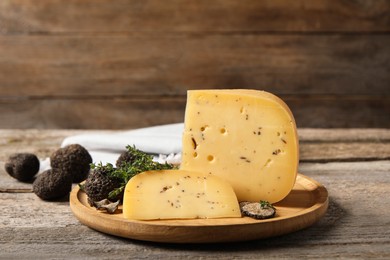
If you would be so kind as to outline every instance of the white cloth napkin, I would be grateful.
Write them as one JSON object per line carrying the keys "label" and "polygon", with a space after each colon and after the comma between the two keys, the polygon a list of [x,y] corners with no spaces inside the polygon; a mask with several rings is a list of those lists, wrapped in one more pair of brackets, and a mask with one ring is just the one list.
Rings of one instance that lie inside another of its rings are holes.
{"label": "white cloth napkin", "polygon": [[[122,152],[126,150],[126,145],[135,145],[137,149],[155,155],[155,160],[160,162],[179,163],[181,158],[180,155],[182,144],[182,136],[184,125],[183,123],[178,123],[174,124],[170,124],[150,127],[112,133],[94,133],[82,134],[68,137],[63,140],[61,147],[72,144],[80,144],[88,150],[92,157],[94,163],[102,162],[103,164],[110,163],[114,165],[117,159]],[[47,169],[50,163],[47,159],[41,162],[41,170]]]}

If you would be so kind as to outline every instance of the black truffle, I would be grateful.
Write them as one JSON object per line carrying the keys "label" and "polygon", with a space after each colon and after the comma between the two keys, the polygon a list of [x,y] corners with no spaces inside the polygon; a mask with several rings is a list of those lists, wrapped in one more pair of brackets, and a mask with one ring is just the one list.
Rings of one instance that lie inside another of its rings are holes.
{"label": "black truffle", "polygon": [[8,160],[5,164],[5,169],[9,175],[15,178],[20,181],[28,181],[32,180],[34,176],[38,173],[40,165],[39,159],[38,159],[36,155],[29,153],[18,153],[10,156]]}
{"label": "black truffle", "polygon": [[109,199],[113,200],[122,199],[124,193],[118,194],[117,198],[109,198],[109,193],[115,189],[121,187],[121,180],[118,178],[108,177],[109,172],[115,169],[111,167],[104,166],[93,169],[86,180],[83,188],[88,197],[93,201],[100,201],[104,199]]}
{"label": "black truffle", "polygon": [[55,200],[63,197],[68,195],[71,190],[72,186],[72,176],[63,174],[59,172],[54,171],[50,169],[39,174],[33,183],[33,192],[39,197],[44,200]]}
{"label": "black truffle", "polygon": [[80,182],[86,179],[88,175],[90,168],[90,164],[92,163],[92,159],[88,151],[82,146],[78,144],[73,144],[59,149],[52,154],[50,158],[50,162],[51,166],[54,171],[59,172],[63,175],[72,175],[72,181],[76,183]]}
{"label": "black truffle", "polygon": [[128,151],[124,151],[119,157],[116,162],[116,168],[123,167],[126,163],[131,164],[137,159],[137,156],[132,153]]}

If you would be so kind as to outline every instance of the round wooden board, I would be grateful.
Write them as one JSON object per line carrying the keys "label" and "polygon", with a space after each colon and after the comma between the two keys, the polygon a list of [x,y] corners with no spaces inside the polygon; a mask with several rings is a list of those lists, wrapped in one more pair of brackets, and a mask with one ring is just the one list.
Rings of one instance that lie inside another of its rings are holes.
{"label": "round wooden board", "polygon": [[171,243],[211,243],[241,241],[258,239],[281,235],[296,231],[307,227],[311,225],[321,218],[326,212],[328,205],[328,193],[325,187],[319,183],[301,174],[298,174],[295,186],[289,195],[282,201],[274,204],[277,211],[274,218],[263,220],[256,220],[248,217],[236,218],[210,219],[168,220],[142,221],[125,219],[122,215],[122,211],[121,206],[115,214],[110,214],[99,211],[89,206],[86,194],[80,190],[78,186],[73,189],[70,196],[70,206],[74,214],[80,222],[93,229],[109,234],[126,238],[148,241]]}

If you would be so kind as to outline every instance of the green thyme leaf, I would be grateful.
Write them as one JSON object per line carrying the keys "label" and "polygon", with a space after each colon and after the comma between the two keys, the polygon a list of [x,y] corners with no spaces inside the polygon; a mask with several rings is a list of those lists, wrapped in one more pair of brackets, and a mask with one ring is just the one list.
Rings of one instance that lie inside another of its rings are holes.
{"label": "green thyme leaf", "polygon": [[85,185],[80,183],[78,185],[80,190],[83,191],[84,191],[84,189]]}
{"label": "green thyme leaf", "polygon": [[274,210],[274,206],[270,203],[267,201],[265,201],[261,200],[260,202],[260,206],[262,209],[269,208],[273,208]]}

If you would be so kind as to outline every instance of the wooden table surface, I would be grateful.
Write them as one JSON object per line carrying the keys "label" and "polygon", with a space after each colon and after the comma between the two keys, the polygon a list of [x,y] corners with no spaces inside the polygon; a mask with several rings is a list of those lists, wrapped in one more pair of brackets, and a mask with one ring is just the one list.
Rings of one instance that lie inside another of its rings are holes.
{"label": "wooden table surface", "polygon": [[63,138],[70,135],[88,132],[79,130],[0,130],[0,259],[28,258],[33,259],[61,258],[78,259],[83,258],[116,259],[129,258],[144,259],[148,258],[183,259],[221,259],[242,258],[247,259],[270,258],[332,258],[336,257],[357,258],[375,258],[390,259],[390,129],[299,129],[301,157],[299,171],[323,184],[329,191],[329,207],[327,213],[319,222],[304,230],[278,237],[255,241],[227,244],[187,245],[165,244],[128,240],[100,233],[80,224],[71,212],[68,201],[48,202],[40,200],[31,190],[31,184],[18,182],[10,177],[4,170],[4,162],[12,152],[34,152],[42,160],[58,148]]}

